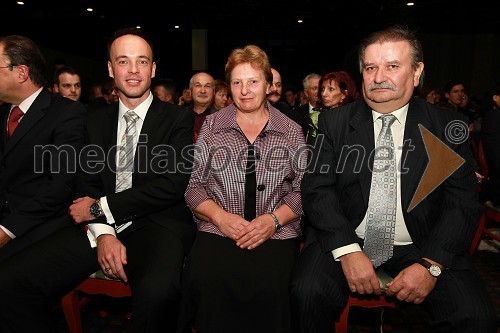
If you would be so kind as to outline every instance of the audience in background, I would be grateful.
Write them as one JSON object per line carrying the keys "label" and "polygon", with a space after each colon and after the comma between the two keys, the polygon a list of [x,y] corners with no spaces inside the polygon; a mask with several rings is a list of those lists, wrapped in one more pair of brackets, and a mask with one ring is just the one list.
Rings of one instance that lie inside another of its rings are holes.
{"label": "audience in background", "polygon": [[492,87],[491,91],[489,104],[491,104],[491,108],[485,112],[484,119],[481,131],[481,139],[485,154],[488,168],[488,178],[486,186],[486,197],[489,201],[489,206],[494,206],[496,210],[500,210],[500,83],[498,83]]}
{"label": "audience in background", "polygon": [[88,107],[89,110],[93,110],[101,108],[118,102],[118,92],[116,88],[116,84],[112,78],[108,78],[100,84],[101,96],[98,96],[93,100],[89,102]]}
{"label": "audience in background", "polygon": [[445,86],[444,91],[444,96],[447,101],[443,101],[438,105],[441,107],[447,108],[461,113],[467,117],[469,125],[473,124],[476,116],[475,111],[469,108],[467,103],[468,97],[466,93],[465,88],[462,82],[457,80],[449,80]]}
{"label": "audience in background", "polygon": [[191,77],[189,84],[193,102],[192,107],[195,116],[194,131],[194,136],[193,141],[196,142],[200,130],[207,115],[210,114],[212,104],[214,97],[214,80],[212,76],[205,72],[198,72]]}
{"label": "audience in background", "polygon": [[282,92],[282,81],[280,73],[275,69],[271,68],[273,79],[272,83],[269,89],[269,93],[267,95],[267,99],[273,106],[279,110],[284,114],[295,122],[298,123],[300,119],[298,112],[294,111],[287,103],[281,100]]}
{"label": "audience in background", "polygon": [[318,100],[318,110],[315,110],[309,113],[309,125],[310,127],[306,136],[308,143],[313,143],[316,137],[316,133],[318,128],[318,118],[321,111],[328,109],[336,108],[351,102],[355,100],[357,91],[355,83],[349,73],[345,71],[336,71],[323,75],[319,81]]}
{"label": "audience in background", "polygon": [[226,104],[228,100],[229,93],[229,89],[227,84],[225,81],[219,80],[214,80],[214,98],[211,109],[210,113],[214,113],[227,106]]}
{"label": "audience in background", "polygon": [[159,79],[154,81],[152,87],[153,94],[162,101],[173,104],[177,104],[177,86],[174,80],[166,78],[164,79]]}
{"label": "audience in background", "polygon": [[179,98],[178,103],[179,106],[182,106],[186,108],[192,108],[193,106],[193,101],[190,88],[185,88],[187,89],[183,89],[182,94]]}
{"label": "audience in background", "polygon": [[319,98],[318,95],[320,75],[315,73],[311,73],[306,76],[302,81],[303,85],[303,92],[308,102],[303,104],[294,110],[297,111],[299,119],[299,125],[302,127],[304,135],[307,135],[309,128],[309,113],[319,110],[318,105]]}
{"label": "audience in background", "polygon": [[419,97],[427,101],[428,103],[436,105],[440,104],[441,100],[440,101],[441,97],[437,89],[434,88],[428,85],[423,84],[425,85],[417,91],[419,91]]}
{"label": "audience in background", "polygon": [[78,72],[74,67],[66,66],[62,66],[57,68],[54,74],[54,79],[53,92],[58,94],[64,97],[69,98],[75,101],[80,101],[81,96],[82,92],[82,87],[81,78]]}
{"label": "audience in background", "polygon": [[297,89],[291,86],[288,86],[288,87],[284,89],[284,94],[286,103],[293,109],[294,109],[299,106],[298,95],[296,90]]}

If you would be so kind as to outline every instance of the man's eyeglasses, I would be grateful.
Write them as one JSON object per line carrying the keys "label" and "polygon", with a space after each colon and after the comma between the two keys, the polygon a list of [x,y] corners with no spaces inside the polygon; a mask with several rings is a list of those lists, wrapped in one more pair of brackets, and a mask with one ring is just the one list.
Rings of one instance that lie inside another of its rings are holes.
{"label": "man's eyeglasses", "polygon": [[7,65],[9,66],[0,66],[0,68],[8,68],[13,67],[11,68],[17,67],[19,66],[11,65]]}

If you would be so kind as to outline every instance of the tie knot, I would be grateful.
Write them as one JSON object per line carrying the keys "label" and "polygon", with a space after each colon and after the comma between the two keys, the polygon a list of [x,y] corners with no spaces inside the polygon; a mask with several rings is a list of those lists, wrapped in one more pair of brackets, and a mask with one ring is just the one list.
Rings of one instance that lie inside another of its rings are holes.
{"label": "tie knot", "polygon": [[15,106],[11,111],[11,112],[9,120],[11,122],[15,122],[19,121],[19,120],[24,114],[22,110],[17,106]]}
{"label": "tie knot", "polygon": [[128,110],[123,116],[127,124],[135,123],[139,118],[139,116],[132,110]]}
{"label": "tie knot", "polygon": [[396,117],[394,115],[390,114],[389,115],[385,115],[380,117],[382,120],[382,128],[387,128],[391,126],[394,122],[396,119]]}

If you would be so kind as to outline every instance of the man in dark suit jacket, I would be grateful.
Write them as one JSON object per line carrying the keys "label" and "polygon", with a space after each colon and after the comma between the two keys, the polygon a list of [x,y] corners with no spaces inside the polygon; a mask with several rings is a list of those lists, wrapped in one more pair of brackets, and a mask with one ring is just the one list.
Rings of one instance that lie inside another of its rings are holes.
{"label": "man in dark suit jacket", "polygon": [[267,96],[267,100],[276,108],[292,120],[299,124],[300,124],[301,120],[298,113],[294,110],[285,102],[281,101],[282,89],[283,91],[282,85],[282,81],[280,73],[276,69],[272,68],[271,69],[273,76],[273,81],[270,87],[270,91]]}
{"label": "man in dark suit jacket", "polygon": [[[154,77],[156,67],[150,42],[136,28],[116,31],[109,44],[108,74],[115,79],[120,96],[119,105],[111,105],[107,108],[89,112],[87,118],[87,134],[88,144],[82,151],[81,165],[83,172],[79,186],[80,198],[74,200],[69,210],[76,224],[88,224],[89,232],[67,228],[56,233],[37,244],[37,251],[23,252],[26,265],[5,265],[10,277],[0,277],[0,326],[4,332],[54,332],[44,303],[45,299],[63,294],[99,268],[109,276],[129,283],[132,291],[132,311],[135,332],[171,332],[175,331],[180,295],[180,281],[183,261],[191,246],[195,230],[194,222],[183,198],[190,174],[191,162],[185,148],[191,144],[194,119],[191,111],[157,100],[150,91],[151,78]],[[123,163],[116,159],[122,154],[114,146],[121,145],[122,137],[132,135],[132,125],[140,136],[131,138],[135,146],[132,171],[127,169],[131,187],[124,189],[118,186],[123,175]],[[135,124],[127,122],[125,115],[132,111],[136,114]]]}
{"label": "man in dark suit jacket", "polygon": [[[380,268],[394,278],[387,286],[386,293],[406,302],[420,304],[431,314],[431,329],[442,332],[494,332],[496,325],[494,310],[485,289],[474,269],[466,251],[476,228],[480,212],[470,149],[467,140],[453,141],[446,129],[447,124],[461,120],[466,134],[468,125],[455,113],[439,109],[418,99],[412,99],[414,87],[418,85],[424,69],[421,45],[412,32],[399,26],[372,34],[360,46],[360,67],[362,71],[364,101],[358,101],[331,111],[324,111],[319,118],[319,132],[323,137],[323,144],[314,148],[309,171],[303,181],[303,205],[312,227],[298,262],[292,283],[292,299],[296,330],[302,332],[330,332],[333,319],[339,315],[345,306],[350,292],[361,294],[380,294],[382,287],[375,272]],[[369,204],[372,199],[370,195],[375,144],[382,122],[381,117],[389,114],[396,119],[392,125],[392,132],[396,161],[400,171],[397,177],[397,200],[395,212],[395,232],[392,255],[379,265],[373,263],[363,247]],[[466,161],[462,165],[409,212],[409,206],[428,162],[425,145],[418,125],[423,126]]]}
{"label": "man in dark suit jacket", "polygon": [[496,83],[491,90],[491,97],[492,107],[490,110],[486,111],[483,119],[481,131],[481,139],[485,154],[488,168],[488,174],[487,191],[486,198],[491,202],[486,202],[489,206],[494,205],[498,211],[500,208],[500,149],[499,145],[500,137],[500,83]]}
{"label": "man in dark suit jacket", "polygon": [[[84,106],[60,96],[52,95],[43,87],[46,83],[44,58],[34,42],[24,36],[7,36],[0,38],[0,100],[4,101],[0,115],[0,194],[0,272],[3,271],[1,262],[62,227],[73,225],[66,211],[72,199],[76,181],[76,161],[84,140]],[[11,135],[5,130],[16,124],[17,126]],[[15,114],[20,109],[19,120],[14,120]]]}
{"label": "man in dark suit jacket", "polygon": [[313,109],[317,107],[319,98],[318,92],[319,88],[319,81],[322,77],[318,74],[314,73],[310,73],[303,79],[303,83],[304,93],[306,95],[309,102],[305,104],[301,105],[295,109],[297,116],[297,123],[302,126],[303,132],[307,140],[307,134],[309,130],[309,113],[313,111]]}

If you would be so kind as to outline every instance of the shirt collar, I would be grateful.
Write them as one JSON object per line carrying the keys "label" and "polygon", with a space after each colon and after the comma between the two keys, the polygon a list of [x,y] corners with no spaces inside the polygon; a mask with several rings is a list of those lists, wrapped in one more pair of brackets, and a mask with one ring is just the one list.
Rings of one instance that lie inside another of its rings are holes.
{"label": "shirt collar", "polygon": [[[403,126],[405,125],[406,118],[408,111],[409,104],[407,103],[402,107],[388,114],[392,114],[396,117],[397,122]],[[383,114],[378,112],[374,110],[372,110],[372,114],[373,122],[375,123],[378,118],[387,114]]]}
{"label": "shirt collar", "polygon": [[[150,92],[149,96],[140,104],[134,109],[133,110],[139,117],[142,121],[144,121],[147,113],[151,105],[153,100],[153,96],[151,92]],[[119,119],[122,119],[123,115],[130,109],[125,106],[122,102],[123,101],[119,100]]]}
{"label": "shirt collar", "polygon": [[[229,129],[238,128],[239,127],[236,121],[236,113],[237,109],[234,103],[227,107],[218,111],[214,114],[208,117],[216,117],[217,121],[213,125],[213,131],[217,132]],[[286,117],[283,113],[274,107],[267,101],[265,101],[265,105],[268,110],[270,114],[268,123],[267,124],[263,131],[264,132],[270,131],[282,134],[286,134],[289,128],[285,125],[286,123],[282,117]]]}
{"label": "shirt collar", "polygon": [[[36,99],[43,89],[43,87],[40,87],[39,89],[27,98],[21,103],[18,105],[22,112],[26,114],[26,113],[29,109],[33,103],[35,99]],[[12,109],[14,106],[14,105],[10,108]]]}

